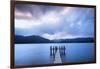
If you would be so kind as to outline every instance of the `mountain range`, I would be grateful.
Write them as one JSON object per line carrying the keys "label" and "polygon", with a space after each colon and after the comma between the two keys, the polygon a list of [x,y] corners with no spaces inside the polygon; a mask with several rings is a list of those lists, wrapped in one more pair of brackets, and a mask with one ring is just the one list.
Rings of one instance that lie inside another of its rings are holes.
{"label": "mountain range", "polygon": [[44,38],[40,36],[35,35],[29,36],[27,36],[15,35],[14,39],[14,43],[18,44],[29,43],[89,43],[94,41],[93,38],[89,37],[85,38],[80,38],[66,39],[59,39],[51,40]]}

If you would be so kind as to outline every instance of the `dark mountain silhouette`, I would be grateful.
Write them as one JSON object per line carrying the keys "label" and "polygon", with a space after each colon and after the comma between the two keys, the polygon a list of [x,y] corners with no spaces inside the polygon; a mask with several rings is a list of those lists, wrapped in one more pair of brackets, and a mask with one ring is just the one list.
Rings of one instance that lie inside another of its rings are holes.
{"label": "dark mountain silhouette", "polygon": [[34,35],[30,36],[25,36],[15,35],[14,42],[15,43],[20,43],[18,44],[23,43],[21,44],[26,43],[87,43],[95,41],[93,40],[94,39],[89,37],[85,38],[81,38],[67,39],[61,39],[51,40],[38,36]]}
{"label": "dark mountain silhouette", "polygon": [[50,41],[50,40],[43,38],[39,36],[34,36],[36,35],[32,36],[20,36],[19,35],[15,36],[15,40],[14,38],[15,43],[49,43]]}
{"label": "dark mountain silhouette", "polygon": [[57,43],[61,42],[59,43],[83,43],[87,42],[86,43],[95,41],[92,39],[94,38],[87,37],[89,38],[79,38],[69,39],[65,39],[53,40],[53,42]]}

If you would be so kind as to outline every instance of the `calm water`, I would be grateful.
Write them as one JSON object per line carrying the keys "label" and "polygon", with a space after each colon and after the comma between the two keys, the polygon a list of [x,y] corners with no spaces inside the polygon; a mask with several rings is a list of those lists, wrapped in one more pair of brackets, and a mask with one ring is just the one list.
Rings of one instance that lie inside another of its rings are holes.
{"label": "calm water", "polygon": [[52,58],[50,55],[50,46],[65,46],[66,48],[66,52],[65,50],[66,55],[63,57],[63,61],[67,63],[74,62],[80,62],[89,61],[93,61],[94,57],[93,59],[94,55],[93,57],[94,53],[93,55],[94,49],[94,44],[92,43],[65,43],[57,44],[52,43],[48,44],[15,44],[15,64],[18,65],[28,65],[35,64],[33,65],[38,64],[51,64],[53,63]]}

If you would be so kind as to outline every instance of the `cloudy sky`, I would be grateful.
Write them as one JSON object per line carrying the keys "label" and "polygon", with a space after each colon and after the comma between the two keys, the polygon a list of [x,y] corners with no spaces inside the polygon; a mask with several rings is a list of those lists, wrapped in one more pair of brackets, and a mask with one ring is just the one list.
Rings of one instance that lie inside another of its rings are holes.
{"label": "cloudy sky", "polygon": [[92,8],[84,8],[80,7],[82,8],[76,7],[67,7],[53,6],[45,5],[47,6],[41,5],[24,4],[17,4],[15,10],[15,35],[21,35],[25,36],[38,35],[51,40],[56,39],[74,38],[83,37],[93,37],[94,35],[94,9]]}

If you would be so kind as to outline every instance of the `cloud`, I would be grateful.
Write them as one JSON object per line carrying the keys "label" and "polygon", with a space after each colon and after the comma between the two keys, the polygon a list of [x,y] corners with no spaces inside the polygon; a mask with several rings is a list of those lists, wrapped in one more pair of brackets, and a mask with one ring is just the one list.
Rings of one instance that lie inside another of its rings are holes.
{"label": "cloud", "polygon": [[[33,18],[39,18],[41,15],[45,15],[48,11],[52,11],[53,9],[54,11],[59,11],[64,8],[62,7],[55,6],[53,7],[53,6],[48,6],[47,4],[45,7],[44,5],[32,5],[32,4],[16,4],[16,8],[15,8],[15,15],[17,15],[17,18],[19,18],[19,19],[29,18],[26,15],[23,15],[23,14],[27,14],[33,17]],[[23,16],[22,15],[23,15]],[[16,16],[15,17],[16,17]]]}
{"label": "cloud", "polygon": [[[67,12],[70,11],[70,8],[66,8],[62,7],[63,9],[59,11],[56,11],[59,9],[56,10],[48,11],[43,15],[39,15],[39,18],[35,18],[35,16],[34,16],[29,12],[25,11],[27,12],[23,11],[25,12],[19,11],[16,9],[15,16],[16,17],[15,22],[15,27],[17,28],[21,28],[22,25],[22,28],[31,28],[33,25],[33,27],[37,25],[39,26],[42,25],[48,24],[50,27],[50,25],[56,27],[59,25],[61,25],[61,21],[65,18],[62,17],[66,15],[65,14],[69,13]],[[39,13],[41,13],[39,12],[43,10],[43,9],[39,11],[36,12],[38,13],[35,13],[35,15]]]}
{"label": "cloud", "polygon": [[89,36],[79,35],[75,35],[65,32],[56,32],[53,34],[44,33],[42,36],[43,37],[50,40],[61,39],[66,39],[79,38],[84,37],[82,38],[87,37],[91,37]]}
{"label": "cloud", "polygon": [[66,36],[67,35],[66,32],[56,32],[53,34],[44,33],[42,36],[43,37],[51,40],[56,39],[60,39]]}
{"label": "cloud", "polygon": [[24,19],[31,19],[32,18],[32,14],[28,12],[21,12],[17,10],[15,12],[15,17],[19,19],[23,18]]}
{"label": "cloud", "polygon": [[[39,26],[41,23],[39,21],[31,20],[26,20],[20,19],[22,20],[18,19],[20,20],[16,19],[15,20],[15,28],[24,29],[29,29],[30,28]],[[34,24],[34,22],[35,22],[35,23]]]}
{"label": "cloud", "polygon": [[[93,9],[91,8],[84,8],[68,7],[62,7],[52,6],[34,5],[29,5],[25,6],[21,5],[19,6],[17,6],[15,12],[15,27],[16,31],[15,29],[16,34],[19,34],[18,31],[17,29],[20,29],[23,33],[20,34],[21,35],[39,35],[52,40],[53,39],[67,38],[69,37],[71,38],[75,36],[76,37],[81,36],[85,35],[83,36],[93,35],[93,22],[94,22],[92,17],[93,17],[94,13],[93,15]],[[88,28],[88,30],[85,29]],[[91,27],[88,27],[89,26]]]}

